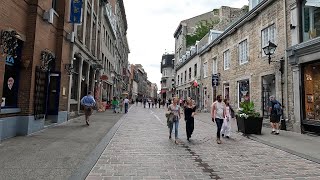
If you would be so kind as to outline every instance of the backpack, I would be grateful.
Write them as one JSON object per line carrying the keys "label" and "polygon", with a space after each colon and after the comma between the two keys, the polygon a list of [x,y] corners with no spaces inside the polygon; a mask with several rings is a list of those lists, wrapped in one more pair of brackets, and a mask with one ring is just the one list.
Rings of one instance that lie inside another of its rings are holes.
{"label": "backpack", "polygon": [[283,115],[282,114],[282,110],[281,105],[278,101],[273,102],[274,105],[273,106],[274,113],[279,116]]}

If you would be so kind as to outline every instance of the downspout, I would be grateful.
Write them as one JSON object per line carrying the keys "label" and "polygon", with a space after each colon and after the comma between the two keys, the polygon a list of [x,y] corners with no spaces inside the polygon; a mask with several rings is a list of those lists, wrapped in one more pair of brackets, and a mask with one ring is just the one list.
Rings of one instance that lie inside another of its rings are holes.
{"label": "downspout", "polygon": [[[287,9],[286,4],[287,6],[286,0],[283,0],[283,4],[284,18],[284,28],[285,34],[284,39],[285,37],[285,63],[284,61],[285,67],[284,66],[285,72],[285,88],[286,92],[285,105],[285,110],[286,120],[288,119],[289,115],[289,109],[288,104],[289,106],[288,93],[288,62],[287,51],[286,51],[288,47],[288,43],[287,22]],[[283,89],[282,90],[283,92]]]}

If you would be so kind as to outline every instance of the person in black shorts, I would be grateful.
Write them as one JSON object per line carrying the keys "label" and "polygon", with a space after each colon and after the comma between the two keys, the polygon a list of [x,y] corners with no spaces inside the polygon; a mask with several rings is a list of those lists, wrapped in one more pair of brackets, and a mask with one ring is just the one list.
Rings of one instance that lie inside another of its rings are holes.
{"label": "person in black shorts", "polygon": [[[281,114],[280,116],[278,112],[277,111],[277,107],[281,106],[281,105],[275,98],[275,96],[270,96],[269,111],[270,117],[270,121],[272,129],[271,135],[272,134],[279,135],[279,125]],[[278,105],[280,106],[277,106]]]}

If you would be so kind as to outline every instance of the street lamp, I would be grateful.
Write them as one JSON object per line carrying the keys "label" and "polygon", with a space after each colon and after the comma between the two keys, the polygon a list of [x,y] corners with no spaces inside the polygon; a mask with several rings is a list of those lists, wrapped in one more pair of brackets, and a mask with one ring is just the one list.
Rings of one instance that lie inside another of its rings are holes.
{"label": "street lamp", "polygon": [[264,54],[265,53],[268,57],[268,63],[270,64],[272,62],[271,59],[271,55],[273,55],[277,47],[275,44],[270,41],[269,41],[267,45],[268,46],[263,47]]}

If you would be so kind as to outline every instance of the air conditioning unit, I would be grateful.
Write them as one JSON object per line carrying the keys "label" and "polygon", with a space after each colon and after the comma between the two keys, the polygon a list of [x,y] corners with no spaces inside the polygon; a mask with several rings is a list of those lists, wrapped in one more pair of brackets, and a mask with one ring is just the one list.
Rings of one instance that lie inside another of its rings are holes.
{"label": "air conditioning unit", "polygon": [[48,23],[53,24],[53,21],[55,10],[51,8],[50,10],[49,8],[49,11],[44,12],[43,16],[43,20],[46,20]]}
{"label": "air conditioning unit", "polygon": [[67,39],[72,43],[74,43],[75,39],[75,32],[71,31],[73,32],[67,34]]}

